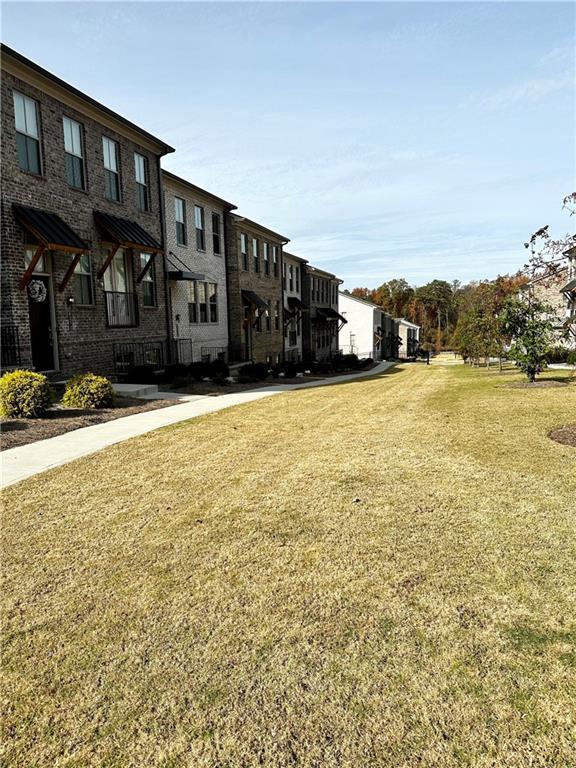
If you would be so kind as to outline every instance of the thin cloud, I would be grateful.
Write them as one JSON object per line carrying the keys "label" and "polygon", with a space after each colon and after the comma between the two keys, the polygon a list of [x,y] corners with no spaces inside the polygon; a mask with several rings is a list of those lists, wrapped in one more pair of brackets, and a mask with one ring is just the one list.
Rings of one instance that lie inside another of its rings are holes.
{"label": "thin cloud", "polygon": [[497,90],[488,94],[470,96],[463,106],[467,107],[474,105],[487,110],[493,110],[508,106],[517,105],[523,103],[536,103],[555,93],[574,88],[574,76],[571,71],[567,71],[557,77],[539,78],[534,78],[518,84]]}

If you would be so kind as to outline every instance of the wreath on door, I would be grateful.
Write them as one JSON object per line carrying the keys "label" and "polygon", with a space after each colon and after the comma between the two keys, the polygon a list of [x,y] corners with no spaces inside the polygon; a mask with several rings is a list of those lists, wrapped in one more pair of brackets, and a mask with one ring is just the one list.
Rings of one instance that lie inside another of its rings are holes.
{"label": "wreath on door", "polygon": [[29,283],[28,290],[28,294],[31,301],[35,302],[40,303],[45,301],[47,297],[47,290],[46,286],[44,282],[40,280],[33,280]]}

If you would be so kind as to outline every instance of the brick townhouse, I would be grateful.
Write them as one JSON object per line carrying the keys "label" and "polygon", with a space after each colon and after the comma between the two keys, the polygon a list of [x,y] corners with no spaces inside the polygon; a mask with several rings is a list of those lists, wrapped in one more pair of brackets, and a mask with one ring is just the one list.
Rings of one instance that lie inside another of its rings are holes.
{"label": "brick townhouse", "polygon": [[297,363],[303,359],[303,344],[302,340],[303,320],[304,313],[308,310],[302,299],[302,289],[303,271],[308,261],[284,251],[282,269],[284,304],[284,320],[283,324],[284,338],[284,360]]}
{"label": "brick townhouse", "polygon": [[576,348],[576,245],[563,252],[567,263],[556,272],[550,271],[532,280],[524,290],[530,291],[537,299],[547,305],[548,309],[547,316],[553,325],[555,343],[572,349]]}
{"label": "brick townhouse", "polygon": [[226,223],[229,328],[230,346],[230,358],[232,362],[247,361],[262,362],[273,365],[283,361],[283,302],[282,279],[282,247],[290,241],[285,237],[253,221],[229,212]]}
{"label": "brick townhouse", "polygon": [[236,206],[165,170],[163,174],[167,249],[167,271],[171,308],[171,329],[175,358],[182,362],[228,358],[228,304],[225,231],[227,216]]}
{"label": "brick townhouse", "polygon": [[173,150],[170,146],[6,46],[2,46],[2,229],[2,367],[23,366],[66,375],[83,370],[112,374],[131,363],[160,362],[164,354],[168,330],[168,312],[165,276],[160,158]]}
{"label": "brick townhouse", "polygon": [[344,282],[333,274],[322,270],[309,264],[305,264],[303,274],[302,300],[309,310],[303,314],[303,356],[305,360],[327,361],[339,351],[338,342],[339,332],[346,319],[338,311],[338,296],[339,286]]}

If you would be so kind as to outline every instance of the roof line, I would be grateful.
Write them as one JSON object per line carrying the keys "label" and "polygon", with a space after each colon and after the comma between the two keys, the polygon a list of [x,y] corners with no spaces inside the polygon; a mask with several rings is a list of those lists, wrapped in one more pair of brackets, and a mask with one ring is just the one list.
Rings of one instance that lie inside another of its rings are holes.
{"label": "roof line", "polygon": [[231,210],[236,210],[237,206],[210,192],[169,171],[165,169],[162,169],[162,175],[167,178],[173,181],[191,189],[194,191],[206,196],[223,204]]}
{"label": "roof line", "polygon": [[239,214],[232,214],[232,217],[239,223],[245,222],[249,225],[257,228],[260,230],[280,239],[286,243],[290,242],[290,239],[285,236],[266,227],[246,217]]}
{"label": "roof line", "polygon": [[159,146],[163,148],[162,156],[176,151],[175,149],[157,137],[156,137],[86,94],[5,44],[1,42],[0,49],[2,57],[7,56],[24,65],[42,76],[61,88],[65,89],[78,98],[84,101],[119,122],[137,132]]}

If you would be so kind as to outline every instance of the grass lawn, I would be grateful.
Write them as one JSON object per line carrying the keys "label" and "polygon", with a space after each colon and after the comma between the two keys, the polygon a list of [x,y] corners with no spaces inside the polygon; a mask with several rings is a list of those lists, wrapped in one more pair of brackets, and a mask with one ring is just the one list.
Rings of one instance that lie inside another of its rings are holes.
{"label": "grass lawn", "polygon": [[453,366],[401,366],[381,377],[285,394],[152,433],[9,488],[4,494],[3,557],[4,766],[132,768],[370,767],[571,767],[576,766],[576,449],[550,441],[546,432],[576,420],[576,386],[529,390],[502,387],[521,375]]}

